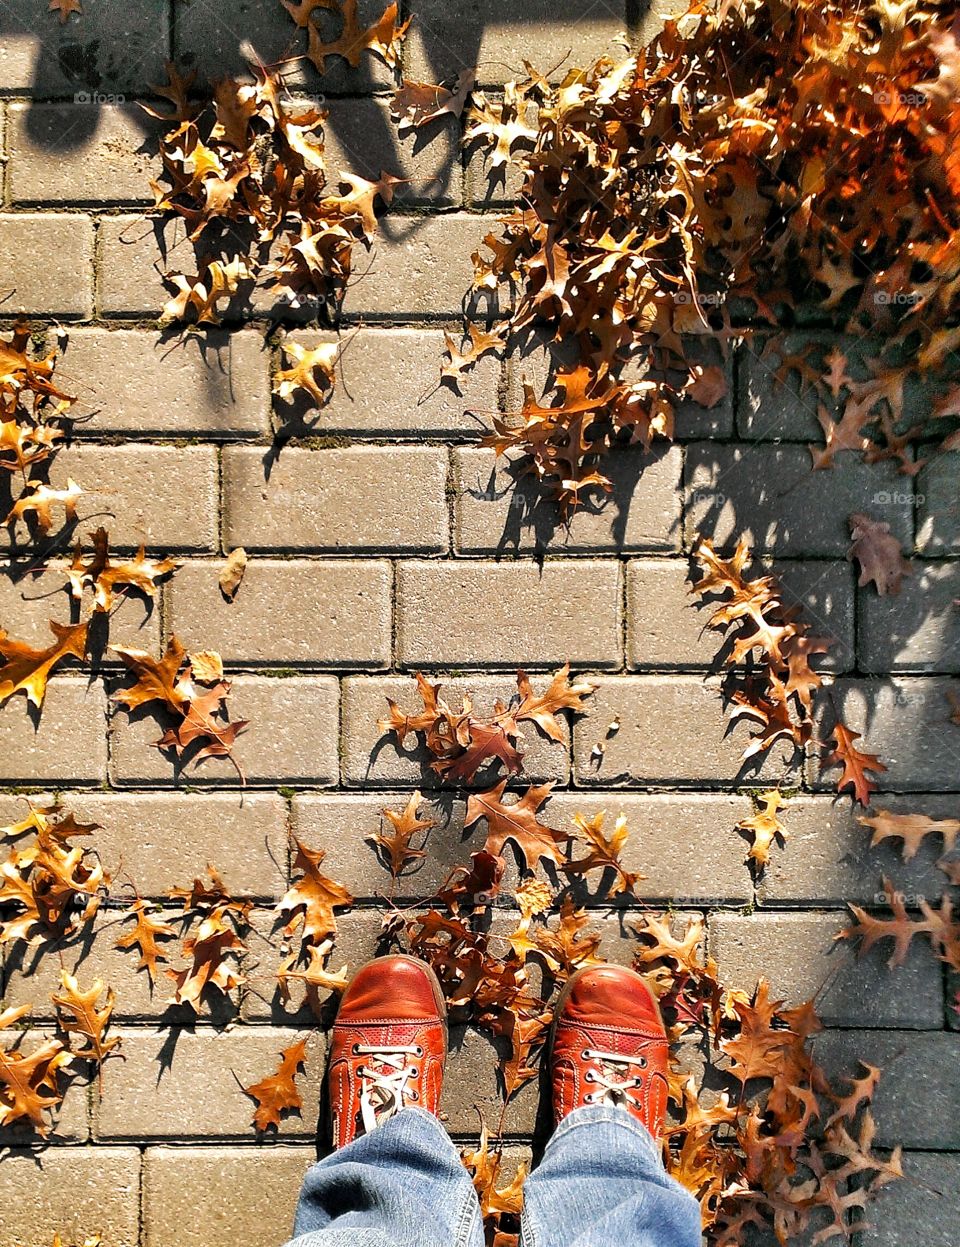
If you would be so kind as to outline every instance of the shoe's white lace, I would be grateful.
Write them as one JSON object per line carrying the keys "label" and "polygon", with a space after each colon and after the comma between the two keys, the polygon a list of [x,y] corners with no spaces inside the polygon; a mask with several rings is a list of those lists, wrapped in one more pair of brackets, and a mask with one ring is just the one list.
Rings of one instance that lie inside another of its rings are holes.
{"label": "shoe's white lace", "polygon": [[369,1132],[396,1114],[404,1105],[405,1098],[415,1102],[418,1098],[418,1092],[408,1087],[408,1081],[418,1075],[418,1067],[409,1063],[409,1059],[422,1057],[424,1053],[420,1045],[404,1045],[388,1046],[356,1044],[352,1047],[354,1055],[370,1056],[371,1062],[358,1067],[357,1072],[361,1080],[360,1108],[364,1131]]}
{"label": "shoe's white lace", "polygon": [[587,1047],[581,1054],[583,1060],[593,1063],[584,1075],[585,1081],[596,1085],[599,1089],[583,1096],[586,1104],[603,1103],[617,1105],[630,1100],[629,1092],[642,1086],[643,1078],[629,1072],[631,1067],[635,1066],[642,1070],[647,1066],[646,1057],[607,1052]]}

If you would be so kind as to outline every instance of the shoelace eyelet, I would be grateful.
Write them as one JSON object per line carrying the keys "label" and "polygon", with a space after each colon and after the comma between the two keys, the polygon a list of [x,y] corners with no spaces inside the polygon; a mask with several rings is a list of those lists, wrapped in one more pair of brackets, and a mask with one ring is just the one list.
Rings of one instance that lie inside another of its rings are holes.
{"label": "shoelace eyelet", "polygon": [[418,1044],[415,1049],[415,1056],[418,1058],[422,1058],[424,1055],[424,1050],[422,1046]]}

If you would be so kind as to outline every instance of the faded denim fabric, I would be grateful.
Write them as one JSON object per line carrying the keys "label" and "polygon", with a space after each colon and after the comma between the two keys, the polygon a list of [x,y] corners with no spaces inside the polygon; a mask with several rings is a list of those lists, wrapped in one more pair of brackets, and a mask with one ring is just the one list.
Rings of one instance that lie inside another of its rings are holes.
{"label": "faded denim fabric", "polygon": [[[287,1247],[483,1247],[482,1217],[472,1184],[446,1131],[429,1112],[407,1107],[382,1126],[314,1165],[307,1173],[297,1208],[293,1238]],[[658,1146],[647,1131],[622,1108],[600,1105],[578,1108],[560,1124],[546,1148],[542,1162],[526,1180],[520,1247],[699,1247],[701,1241],[699,1208],[692,1196],[664,1172]]]}

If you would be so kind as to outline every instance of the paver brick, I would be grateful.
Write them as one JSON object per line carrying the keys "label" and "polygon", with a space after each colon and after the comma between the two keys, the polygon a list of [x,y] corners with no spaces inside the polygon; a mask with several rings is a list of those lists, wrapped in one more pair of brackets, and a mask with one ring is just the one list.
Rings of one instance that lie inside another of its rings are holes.
{"label": "paver brick", "polygon": [[[854,511],[870,511],[877,493],[895,491],[902,480],[890,463],[868,465],[849,456],[841,470],[813,472],[808,449],[798,445],[739,444],[735,445],[697,444],[688,447],[685,477],[685,537],[692,546],[698,537],[710,537],[718,547],[731,548],[742,537],[755,552],[791,556],[845,556],[850,544],[847,516]],[[903,493],[903,502],[885,506],[883,516],[896,537],[906,546],[912,543],[911,505]]]}
{"label": "paver brick", "polygon": [[[647,783],[674,783],[685,786],[697,783],[704,787],[737,781],[747,785],[771,776],[787,781],[793,772],[792,751],[775,745],[766,758],[743,764],[740,756],[750,734],[742,722],[729,731],[717,680],[691,675],[664,676],[600,677],[590,704],[590,715],[574,725],[574,765],[577,782],[593,786]],[[605,725],[619,723],[614,734]],[[603,745],[602,757],[596,750]]]}
{"label": "paver brick", "polygon": [[141,216],[121,214],[103,217],[99,233],[101,259],[98,283],[98,300],[101,312],[108,316],[124,315],[157,316],[174,293],[174,287],[165,285],[161,274],[167,271],[196,273],[192,249],[182,222],[149,222]]}
{"label": "paver brick", "polygon": [[13,203],[99,204],[154,203],[150,182],[159,175],[160,161],[154,154],[161,125],[135,104],[109,104],[96,107],[87,102],[62,104],[13,104],[9,112],[10,194]]}
{"label": "paver brick", "polygon": [[270,397],[269,356],[260,333],[245,330],[231,335],[210,329],[201,337],[186,334],[182,342],[173,343],[152,331],[79,329],[71,333],[68,350],[62,365],[63,384],[74,385],[81,398],[79,409],[92,408],[95,416],[88,424],[78,424],[78,432],[99,436],[105,433],[187,436],[198,435],[214,438],[263,434],[269,430]]}
{"label": "paver brick", "polygon": [[221,1242],[242,1241],[253,1228],[265,1243],[281,1243],[290,1236],[299,1188],[307,1171],[316,1158],[313,1145],[258,1146],[237,1147],[222,1148],[210,1146],[178,1147],[156,1146],[145,1150],[143,1179],[144,1247],[209,1247],[212,1236]]}
{"label": "paver brick", "polygon": [[167,596],[167,625],[187,649],[216,648],[228,664],[302,664],[318,667],[355,667],[370,669],[389,666],[391,646],[391,567],[384,560],[286,560],[253,558],[248,561],[241,588],[232,603],[225,600],[217,583],[222,561],[191,560],[176,575]]}
{"label": "paver brick", "polygon": [[81,820],[101,823],[94,840],[107,870],[114,876],[113,897],[129,900],[128,878],[134,880],[142,897],[160,898],[173,887],[188,887],[195,877],[205,876],[208,863],[212,863],[221,874],[228,889],[240,895],[277,899],[285,889],[287,850],[286,805],[277,793],[236,793],[81,792],[65,794],[62,802]]}
{"label": "paver brick", "polygon": [[105,781],[107,764],[106,703],[102,684],[77,676],[56,676],[49,681],[42,710],[38,716],[21,695],[11,699],[0,714],[0,782],[9,784],[65,781],[69,783],[96,783]]}
{"label": "paver brick", "polygon": [[481,84],[499,84],[524,73],[522,61],[529,60],[542,74],[551,71],[555,80],[573,65],[588,66],[602,55],[623,58],[623,41],[617,42],[627,23],[624,4],[617,2],[586,6],[574,0],[532,0],[520,7],[505,0],[467,0],[454,8],[442,0],[414,0],[412,5],[413,23],[404,48],[404,75],[417,81],[440,82],[464,68],[477,66]]}
{"label": "paver brick", "polygon": [[[839,801],[827,796],[796,795],[779,817],[789,833],[783,849],[774,848],[757,890],[763,904],[837,904],[849,901],[861,904],[885,904],[882,881],[887,876],[906,895],[908,903],[915,907],[921,897],[935,900],[943,893],[945,878],[935,865],[943,850],[939,837],[929,837],[909,864],[902,861],[899,842],[887,840],[870,849],[871,829],[857,822],[863,811],[846,800]],[[956,817],[956,801],[949,796],[921,793],[908,796],[885,795],[874,802],[873,811],[881,808],[903,813],[920,811],[934,818]]]}
{"label": "paver brick", "polygon": [[[949,719],[950,706],[946,694],[956,686],[947,677],[902,677],[857,680],[841,676],[828,692],[830,697],[820,697],[815,711],[819,725],[814,734],[825,740],[837,714],[847,726],[864,735],[856,744],[857,748],[879,755],[887,769],[877,780],[879,791],[960,791],[960,739]],[[828,788],[835,782],[840,771],[833,766],[822,773],[813,756],[809,764],[811,782],[818,788]]]}
{"label": "paver brick", "polygon": [[343,309],[348,316],[370,315],[397,318],[412,316],[450,317],[459,315],[465,295],[472,289],[473,268],[471,257],[492,225],[489,217],[451,214],[430,217],[390,215],[381,219],[371,253],[357,268],[365,276],[348,290]]}
{"label": "paver brick", "polygon": [[873,947],[862,960],[856,956],[854,943],[834,939],[850,923],[850,914],[844,910],[824,913],[757,913],[747,916],[724,913],[712,915],[709,922],[710,953],[717,961],[724,984],[751,992],[760,976],[768,981],[772,997],[794,1006],[814,998],[820,1017],[827,1026],[917,1027],[937,1030],[943,1022],[943,998],[940,967],[928,948],[915,941],[901,967],[888,968],[889,947]]}
{"label": "paver brick", "polygon": [[960,501],[957,490],[957,481],[960,477],[960,451],[933,456],[930,463],[921,470],[917,477],[918,526],[917,545],[921,552],[934,556],[960,554]]}
{"label": "paver brick", "polygon": [[[685,559],[640,559],[629,562],[627,573],[627,664],[635,669],[710,668],[723,644],[723,634],[706,626],[713,609],[709,602],[701,606],[691,594],[690,567]],[[781,559],[772,569],[783,586],[785,607],[800,605],[811,624],[811,634],[833,636],[837,641],[830,654],[819,659],[819,670],[848,669],[854,665],[854,590],[852,569],[848,563]]]}
{"label": "paver brick", "polygon": [[5,1155],[0,1171],[0,1199],[5,1211],[0,1233],[0,1247],[22,1247],[50,1241],[54,1230],[58,1230],[66,1243],[81,1243],[95,1233],[115,1247],[137,1247],[139,1240],[140,1184],[140,1153],[136,1147],[81,1147],[14,1150]]}
{"label": "paver brick", "polygon": [[884,1147],[960,1150],[960,1081],[956,1076],[960,1054],[960,1035],[950,1033],[857,1029],[822,1033],[813,1040],[814,1055],[832,1077],[854,1077],[861,1073],[859,1061],[878,1066],[883,1072],[871,1106],[877,1127],[876,1144]]}
{"label": "paver brick", "polygon": [[[270,677],[247,675],[234,678],[228,704],[231,720],[248,720],[250,725],[239,737],[232,753],[250,783],[310,783],[324,785],[337,781],[338,682],[330,677]],[[111,774],[114,784],[128,786],[140,783],[170,785],[177,779],[200,785],[214,784],[227,785],[240,783],[236,769],[228,759],[210,758],[198,764],[188,761],[182,770],[152,744],[173,724],[163,711],[155,717],[135,712],[133,718],[118,708],[111,718]]]}
{"label": "paver brick", "polygon": [[[382,735],[376,723],[387,713],[386,697],[396,700],[401,708],[421,706],[412,677],[390,677],[370,678],[350,676],[342,681],[343,720],[342,777],[345,785],[380,787],[415,785],[428,788],[441,787],[439,777],[427,767],[428,758],[413,735],[408,735],[402,746],[397,746],[393,735]],[[524,776],[532,782],[554,781],[565,782],[569,774],[565,725],[563,743],[550,741],[534,726],[524,727]],[[497,698],[506,702],[517,693],[515,680],[504,677],[452,676],[442,681],[443,695],[458,710],[465,693],[472,694],[475,712],[480,715],[490,713]],[[538,689],[545,687],[548,677],[532,676],[532,684]],[[491,777],[485,769],[478,777],[478,786]]]}
{"label": "paver brick", "polygon": [[72,477],[85,490],[78,512],[89,516],[107,528],[112,548],[134,549],[142,542],[150,551],[164,554],[217,548],[217,466],[215,449],[209,445],[165,446],[147,444],[112,446],[88,443],[71,445],[58,454],[50,470],[50,482],[61,487]]}
{"label": "paver brick", "polygon": [[[18,639],[36,647],[45,647],[54,640],[47,621],[51,619],[76,622],[90,614],[93,604],[91,591],[86,591],[81,605],[71,596],[64,573],[65,563],[54,563],[22,577],[16,568],[0,563],[0,625]],[[88,638],[89,651],[99,663],[114,661],[106,648],[108,644],[128,646],[158,654],[160,641],[160,612],[157,603],[131,589],[125,603],[115,614],[97,613],[91,617]]]}
{"label": "paver brick", "polygon": [[956,1241],[956,1228],[960,1221],[960,1156],[942,1153],[906,1153],[901,1157],[906,1180],[893,1183],[880,1190],[869,1206],[868,1224],[862,1233],[863,1247],[901,1247],[908,1243],[923,1243],[925,1247],[953,1247]]}
{"label": "paver brick", "polygon": [[870,672],[960,672],[960,614],[954,604],[960,592],[960,564],[948,561],[915,566],[915,575],[905,582],[900,594],[880,596],[871,585],[857,593],[861,668]]}
{"label": "paver brick", "polygon": [[[583,561],[510,564],[406,561],[399,565],[397,583],[397,663],[405,667],[509,666],[571,662],[602,667],[618,666],[621,662],[619,566],[613,561]],[[494,603],[504,614],[489,611]]]}
{"label": "paver brick", "polygon": [[46,316],[90,316],[93,309],[93,228],[89,218],[80,214],[19,213],[0,215],[0,269],[4,274],[5,288],[12,292],[5,306],[8,313],[19,311]]}
{"label": "paver brick", "polygon": [[241,544],[249,550],[311,550],[321,552],[376,550],[377,554],[407,551],[436,552],[449,547],[449,527],[445,492],[447,457],[442,447],[353,447],[319,450],[286,449],[266,474],[263,449],[228,447],[223,454],[224,536],[228,548]]}
{"label": "paver brick", "polygon": [[126,0],[105,0],[62,24],[48,19],[48,13],[28,0],[10,0],[4,6],[0,60],[0,80],[6,90],[25,91],[42,98],[88,96],[89,126],[95,125],[99,109],[119,93],[144,93],[151,83],[164,82],[163,67],[170,54],[167,0],[140,0],[133,6]]}
{"label": "paver brick", "polygon": [[291,1115],[283,1124],[284,1137],[311,1137],[316,1131],[320,1088],[324,1063],[324,1041],[317,1032],[259,1027],[216,1032],[209,1029],[118,1029],[126,1060],[112,1062],[111,1077],[104,1079],[103,1095],[94,1108],[95,1136],[98,1140],[168,1138],[185,1139],[231,1137],[255,1139],[252,1121],[255,1103],[240,1090],[275,1072],[283,1049],[302,1038],[308,1038],[306,1069],[298,1082],[304,1105],[302,1117]]}
{"label": "paver brick", "polygon": [[453,451],[453,470],[457,489],[455,530],[458,553],[485,554],[512,552],[590,553],[629,550],[680,550],[681,522],[679,489],[682,466],[680,449],[675,447],[652,455],[632,450],[612,455],[604,466],[613,486],[613,494],[595,506],[588,502],[565,521],[559,507],[544,498],[544,490],[516,459],[496,459],[488,449],[463,449]]}
{"label": "paver brick", "polygon": [[[489,426],[489,413],[497,409],[497,393],[501,367],[499,360],[487,355],[459,379],[459,388],[440,382],[439,371],[445,345],[442,331],[424,328],[408,329],[359,328],[346,337],[338,364],[338,382],[320,412],[308,414],[311,428],[320,433],[342,433],[359,437],[378,436],[478,436]],[[291,336],[296,341],[311,347],[333,335],[299,330]]]}
{"label": "paver brick", "polygon": [[[822,442],[824,434],[817,417],[818,408],[824,407],[835,420],[839,415],[839,403],[815,392],[810,383],[801,380],[797,371],[791,371],[785,382],[777,381],[776,374],[781,362],[781,354],[767,352],[768,338],[748,338],[739,349],[737,376],[737,429],[740,435],[751,440]],[[823,358],[836,343],[836,338],[809,331],[796,331],[783,337],[783,351],[790,354],[813,347],[813,360],[823,364]]]}
{"label": "paver brick", "polygon": [[389,104],[381,99],[331,100],[327,106],[329,114],[324,126],[325,154],[330,180],[334,181],[340,171],[348,171],[370,180],[377,180],[383,172],[407,179],[407,184],[396,187],[393,203],[431,203],[437,205],[459,204],[462,200],[462,174],[459,151],[460,134],[457,120],[449,116],[401,136],[391,118]]}

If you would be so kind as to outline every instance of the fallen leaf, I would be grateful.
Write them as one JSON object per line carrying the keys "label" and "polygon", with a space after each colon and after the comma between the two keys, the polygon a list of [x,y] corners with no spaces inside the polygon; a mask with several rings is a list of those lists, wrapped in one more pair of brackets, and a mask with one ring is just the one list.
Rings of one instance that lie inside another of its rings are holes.
{"label": "fallen leaf", "polygon": [[295,1085],[295,1079],[305,1064],[307,1040],[303,1038],[282,1051],[279,1067],[275,1073],[244,1089],[245,1093],[258,1103],[253,1119],[254,1127],[261,1132],[279,1128],[284,1115],[293,1112],[299,1113],[302,1108],[302,1099]]}
{"label": "fallen leaf", "polygon": [[43,705],[48,679],[57,665],[70,656],[82,661],[86,655],[88,627],[87,621],[66,626],[50,620],[49,626],[56,639],[52,646],[39,650],[15,640],[0,628],[0,654],[5,660],[0,669],[0,706],[21,690],[26,694],[28,701],[39,708]]}
{"label": "fallen leaf", "polygon": [[858,561],[861,569],[858,584],[861,588],[873,581],[880,596],[899,593],[903,578],[913,573],[910,564],[903,558],[899,541],[890,532],[889,524],[872,520],[868,515],[854,512],[849,518],[852,541],[847,558]]}
{"label": "fallen leaf", "polygon": [[221,592],[228,602],[232,602],[236,596],[244,575],[247,563],[247,555],[244,547],[237,547],[229,554],[219,576],[218,581]]}

